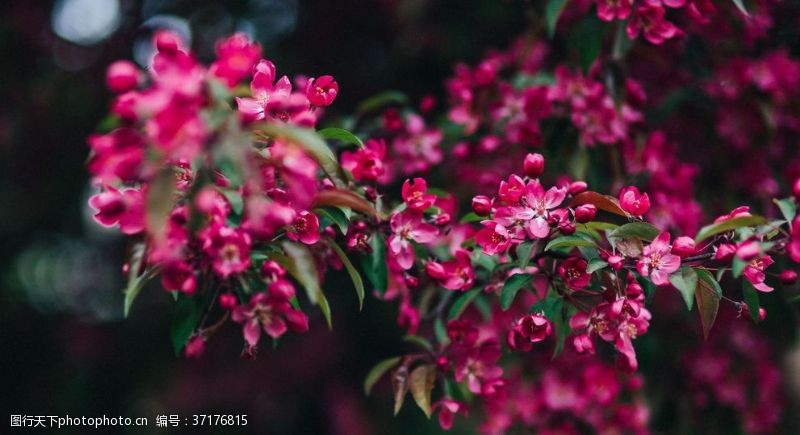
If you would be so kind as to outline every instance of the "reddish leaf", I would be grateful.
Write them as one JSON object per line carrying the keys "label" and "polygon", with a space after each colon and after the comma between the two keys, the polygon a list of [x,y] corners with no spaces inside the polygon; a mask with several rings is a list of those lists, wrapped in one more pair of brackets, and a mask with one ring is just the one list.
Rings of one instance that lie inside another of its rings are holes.
{"label": "reddish leaf", "polygon": [[313,207],[331,206],[348,207],[352,209],[363,213],[367,215],[377,217],[377,211],[373,204],[356,194],[348,190],[340,189],[330,189],[321,191],[318,193],[313,202]]}
{"label": "reddish leaf", "polygon": [[432,364],[418,366],[411,373],[409,377],[409,388],[414,399],[417,404],[423,411],[428,418],[430,418],[431,412],[431,394],[436,377],[436,366]]}
{"label": "reddish leaf", "polygon": [[574,197],[570,204],[570,207],[575,207],[586,204],[591,204],[601,210],[629,218],[632,216],[621,208],[618,199],[608,195],[604,195],[596,192],[588,191],[579,194]]}
{"label": "reddish leaf", "polygon": [[705,339],[707,339],[710,331],[715,321],[717,314],[721,297],[721,288],[717,282],[710,273],[702,269],[696,269],[698,280],[695,294],[695,298]]}
{"label": "reddish leaf", "polygon": [[397,368],[392,374],[392,384],[394,395],[394,414],[397,415],[402,407],[406,394],[409,390],[408,377],[408,368],[407,363]]}

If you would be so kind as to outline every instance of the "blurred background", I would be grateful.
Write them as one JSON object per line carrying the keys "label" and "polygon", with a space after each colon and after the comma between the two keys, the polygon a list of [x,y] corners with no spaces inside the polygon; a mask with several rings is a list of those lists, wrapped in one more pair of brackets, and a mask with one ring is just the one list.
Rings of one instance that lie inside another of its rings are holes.
{"label": "blurred background", "polygon": [[[177,433],[179,428],[155,428],[156,415],[247,414],[249,423],[245,428],[194,428],[198,433],[335,434],[441,433],[439,427],[409,405],[393,418],[388,382],[380,384],[372,398],[364,397],[361,387],[365,374],[377,362],[407,348],[395,320],[396,306],[367,298],[365,309],[359,313],[346,275],[338,280],[346,291],[330,291],[335,329],[329,332],[317,316],[308,334],[283,338],[277,350],[262,348],[255,362],[240,359],[241,331],[232,325],[209,343],[202,360],[186,360],[173,354],[170,342],[171,297],[155,285],[143,290],[127,320],[122,320],[122,266],[126,245],[122,237],[95,224],[86,203],[91,192],[84,163],[89,151],[85,140],[105,116],[111,97],[103,85],[105,66],[122,57],[146,66],[153,30],[167,28],[182,34],[203,61],[212,58],[214,41],[237,30],[256,36],[281,74],[332,74],[339,82],[340,92],[327,117],[351,113],[364,98],[389,89],[402,90],[414,101],[427,94],[444,96],[443,84],[456,62],[476,63],[490,48],[506,48],[528,25],[526,1],[452,0],[182,0],[3,1],[0,5],[0,229],[0,374],[2,381],[0,400],[4,414],[148,417],[149,428],[105,428],[101,433]],[[660,340],[658,331],[642,337],[637,346],[653,406],[652,425],[658,433],[687,433],[675,421],[686,416],[686,397],[702,398],[703,385],[683,380],[687,346],[699,344],[693,312],[691,325],[684,317],[655,316],[653,329],[670,330],[677,341]],[[693,350],[690,362],[705,361],[707,372],[726,370],[733,378],[762,381],[759,358],[784,367],[785,386],[800,385],[800,354],[793,352],[796,315],[776,298],[766,298],[771,344],[766,346],[764,336],[720,327],[708,350]],[[750,390],[750,399],[782,415],[781,433],[800,433],[796,402],[788,392],[767,402]],[[695,415],[714,431],[693,433],[738,433],[737,417],[723,406],[718,413]],[[742,364],[721,368],[713,347],[724,349],[733,342],[740,348]],[[475,433],[475,428],[458,418],[452,433]],[[655,301],[667,312],[671,304],[682,310],[678,298]],[[70,428],[58,433],[85,433],[85,428]],[[727,181],[716,179],[707,192]],[[728,323],[736,322],[735,313],[727,312]]]}
{"label": "blurred background", "polygon": [[[170,429],[154,428],[156,414],[248,414],[249,425],[232,433],[330,433],[335,434],[440,432],[410,405],[393,419],[389,394],[370,400],[363,396],[360,383],[371,366],[403,346],[391,306],[371,300],[359,315],[346,277],[340,281],[349,288],[332,301],[336,326],[332,333],[314,318],[310,334],[283,339],[278,350],[263,349],[256,361],[240,361],[241,334],[238,328],[227,328],[198,362],[174,356],[170,343],[171,306],[168,294],[155,286],[142,292],[128,320],[122,320],[122,271],[125,243],[120,236],[93,223],[86,201],[90,192],[84,162],[89,152],[85,140],[105,115],[111,98],[103,84],[105,66],[122,57],[146,65],[153,29],[169,28],[182,34],[202,60],[211,58],[215,40],[240,29],[258,38],[281,74],[333,74],[340,83],[340,94],[329,114],[351,113],[359,101],[380,91],[399,88],[415,99],[425,92],[439,92],[455,61],[477,61],[489,47],[505,47],[525,26],[519,4],[473,0],[428,2],[423,0],[229,0],[225,1],[171,0],[62,0],[54,1],[9,1],[0,3],[0,205],[0,284],[0,370],[3,388],[0,397],[4,414],[148,417],[153,433],[170,433]],[[207,433],[224,433],[224,428],[206,428]],[[72,429],[58,433],[85,433],[85,429]],[[143,433],[142,429],[131,428],[128,433]]]}

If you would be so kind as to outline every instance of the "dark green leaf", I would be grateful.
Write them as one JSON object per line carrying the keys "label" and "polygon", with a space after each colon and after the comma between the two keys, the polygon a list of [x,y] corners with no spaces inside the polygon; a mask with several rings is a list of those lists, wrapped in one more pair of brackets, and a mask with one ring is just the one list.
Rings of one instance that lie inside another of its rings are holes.
{"label": "dark green leaf", "polygon": [[597,245],[592,241],[576,235],[570,235],[568,236],[560,236],[553,239],[546,245],[544,250],[548,251],[556,249],[571,248],[580,246],[587,247],[593,247]]}
{"label": "dark green leaf", "polygon": [[556,27],[559,17],[564,9],[566,5],[568,0],[548,0],[545,9],[546,26],[548,35],[551,39],[554,35]]}
{"label": "dark green leaf", "polygon": [[751,216],[735,217],[719,223],[708,225],[700,229],[695,238],[695,241],[699,243],[701,241],[718,234],[734,230],[738,228],[750,226],[756,226],[764,223],[766,221],[763,217],[756,215]]}
{"label": "dark green leaf", "polygon": [[346,235],[348,230],[348,221],[347,217],[344,212],[340,209],[336,207],[328,207],[324,208],[318,208],[314,210],[320,217],[329,220],[331,224],[335,224],[339,230],[342,235]]}
{"label": "dark green leaf", "polygon": [[203,312],[204,307],[201,298],[197,296],[188,296],[180,292],[177,299],[171,331],[172,344],[176,355],[179,355],[183,348],[197,328]]}
{"label": "dark green leaf", "polygon": [[438,316],[434,322],[434,332],[437,340],[440,345],[445,346],[449,343],[449,338],[447,333],[446,328],[441,318]]}
{"label": "dark green leaf", "polygon": [[477,222],[487,219],[488,218],[480,216],[473,212],[469,212],[461,218],[460,223],[464,223]]}
{"label": "dark green leaf", "polygon": [[332,322],[330,308],[327,300],[319,284],[317,266],[312,253],[308,248],[303,245],[286,241],[281,245],[287,256],[272,252],[269,256],[280,264],[305,288],[308,299],[312,304],[319,305],[329,327],[332,328]]}
{"label": "dark green leaf", "polygon": [[695,293],[695,297],[703,331],[704,338],[707,339],[716,318],[722,293],[719,284],[708,271],[701,269],[695,269],[698,277],[697,289]]}
{"label": "dark green leaf", "polygon": [[403,105],[407,103],[408,99],[404,93],[397,91],[387,91],[371,97],[359,104],[356,110],[356,114],[359,116],[369,113],[390,105]]}
{"label": "dark green leaf", "polygon": [[379,294],[383,295],[387,289],[388,273],[386,259],[386,246],[383,237],[379,234],[375,234],[370,241],[370,245],[372,249],[371,253],[362,257],[362,266],[366,276],[374,288]]}
{"label": "dark green leaf", "polygon": [[518,259],[518,266],[523,269],[527,267],[530,261],[532,253],[534,247],[534,243],[530,241],[526,241],[517,245],[516,252]]}
{"label": "dark green leaf", "polygon": [[745,280],[743,282],[743,297],[746,304],[752,320],[756,323],[759,323],[759,311],[760,307],[759,296],[757,291],[749,281]]}
{"label": "dark green leaf", "polygon": [[364,145],[360,138],[355,135],[349,131],[341,128],[330,127],[332,128],[325,128],[316,132],[324,139],[329,139],[338,140],[347,143],[351,144],[356,145],[363,148]]}
{"label": "dark green leaf", "polygon": [[797,205],[793,198],[786,198],[784,199],[773,199],[773,201],[779,208],[782,214],[787,222],[792,222],[796,216],[797,212]]}
{"label": "dark green leaf", "polygon": [[652,224],[644,222],[633,222],[631,223],[625,224],[607,233],[607,238],[622,239],[635,237],[643,241],[649,242],[656,238],[659,234],[660,230]]}
{"label": "dark green leaf", "polygon": [[694,303],[698,277],[694,269],[687,267],[683,267],[678,271],[670,275],[669,279],[671,284],[678,289],[683,297],[688,309],[691,310]]}
{"label": "dark green leaf", "polygon": [[230,205],[231,209],[235,214],[239,215],[243,214],[244,204],[242,196],[238,191],[234,190],[227,189],[223,189],[222,192],[225,197]]}
{"label": "dark green leaf", "polygon": [[359,309],[362,309],[365,297],[365,290],[363,282],[360,275],[344,251],[331,239],[329,244],[331,247],[337,254],[344,265],[353,282],[359,302]]}
{"label": "dark green leaf", "polygon": [[553,323],[556,335],[556,343],[552,358],[554,359],[562,352],[566,339],[570,332],[569,319],[566,309],[562,307],[554,316]]}
{"label": "dark green leaf", "polygon": [[372,389],[379,379],[388,371],[399,364],[401,360],[401,357],[397,357],[389,358],[382,361],[377,364],[368,372],[363,385],[365,395],[369,395]]}
{"label": "dark green leaf", "polygon": [[407,335],[402,338],[405,342],[413,344],[428,351],[433,351],[433,347],[431,343],[424,338],[420,337],[416,335]]}
{"label": "dark green leaf", "polygon": [[597,259],[592,259],[588,264],[586,272],[591,274],[598,270],[600,270],[606,267],[608,267],[608,263],[607,262],[602,260],[603,259],[595,258]]}
{"label": "dark green leaf", "polygon": [[346,185],[344,173],[335,155],[322,138],[315,132],[309,129],[294,127],[283,124],[263,123],[253,128],[259,130],[272,137],[280,137],[300,147],[315,159],[325,173],[327,177],[331,179],[337,187],[343,187]]}
{"label": "dark green leaf", "polygon": [[516,295],[521,288],[530,284],[534,276],[530,274],[514,274],[505,281],[501,294],[501,306],[503,310],[507,310],[512,304]]}
{"label": "dark green leaf", "polygon": [[451,320],[457,319],[467,309],[470,304],[481,292],[481,288],[477,287],[464,293],[458,297],[449,310],[448,319]]}
{"label": "dark green leaf", "polygon": [[742,275],[744,268],[749,264],[744,261],[737,256],[733,257],[731,270],[734,277],[737,278]]}

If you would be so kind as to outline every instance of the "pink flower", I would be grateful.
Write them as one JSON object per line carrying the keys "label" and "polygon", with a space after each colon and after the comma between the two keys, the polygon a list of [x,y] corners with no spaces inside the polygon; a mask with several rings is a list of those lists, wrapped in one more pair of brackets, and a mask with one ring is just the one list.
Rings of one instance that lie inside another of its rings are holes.
{"label": "pink flower", "polygon": [[406,179],[402,187],[402,197],[409,209],[422,212],[429,208],[433,205],[437,198],[435,195],[427,193],[427,182],[422,178],[413,178],[413,184],[411,184],[411,180]]}
{"label": "pink flower", "polygon": [[764,282],[766,277],[764,271],[769,266],[775,262],[768,254],[762,257],[754,259],[744,268],[743,274],[747,280],[751,283],[756,290],[763,292],[769,292],[773,291],[773,288],[769,286]]}
{"label": "pink flower", "polygon": [[194,271],[190,265],[183,261],[172,261],[163,265],[161,274],[161,281],[164,288],[169,291],[179,291],[192,296],[196,292],[197,280]]}
{"label": "pink flower", "polygon": [[597,15],[602,21],[624,20],[628,18],[631,12],[633,0],[597,0]]}
{"label": "pink flower", "polygon": [[588,264],[585,259],[578,257],[570,257],[570,258],[562,262],[558,269],[559,274],[566,285],[571,288],[577,290],[585,288],[589,283],[591,279],[591,275],[586,272]]}
{"label": "pink flower", "polygon": [[443,430],[451,430],[453,423],[453,418],[455,414],[467,415],[467,408],[466,404],[447,398],[445,398],[433,404],[431,408],[433,412],[439,411],[439,415],[438,419],[440,426]]}
{"label": "pink flower", "polygon": [[507,204],[514,204],[519,202],[525,192],[525,184],[521,177],[513,174],[508,177],[507,181],[501,181],[499,186],[498,195],[501,201]]}
{"label": "pink flower", "polygon": [[271,294],[268,296],[265,292],[254,293],[247,305],[239,305],[232,310],[232,318],[235,322],[243,324],[243,333],[245,340],[250,347],[255,347],[258,343],[262,330],[274,339],[281,336],[288,330],[299,333],[306,332],[308,328],[308,320],[306,315],[301,311],[294,309],[288,301],[280,296]]}
{"label": "pink flower", "polygon": [[538,313],[534,313],[525,316],[517,320],[513,326],[508,332],[507,337],[507,342],[510,348],[517,350],[526,351],[531,350],[531,344],[543,341],[551,334],[552,330],[551,322],[542,314]]}
{"label": "pink flower", "polygon": [[749,212],[749,206],[739,206],[734,209],[729,213],[725,215],[720,216],[715,219],[713,223],[721,223],[737,217],[748,217],[753,216]]}
{"label": "pink flower", "polygon": [[218,41],[215,47],[217,57],[216,61],[212,64],[209,70],[211,74],[223,80],[226,85],[232,88],[236,86],[239,82],[250,74],[254,66],[261,56],[262,48],[258,42],[253,42],[248,36],[243,33],[236,33],[228,38]]}
{"label": "pink flower", "polygon": [[471,260],[467,251],[460,249],[456,251],[454,259],[440,263],[433,261],[426,264],[426,271],[429,276],[437,281],[444,287],[450,290],[466,290],[473,286],[475,275],[471,264]]}
{"label": "pink flower", "polygon": [[637,262],[637,271],[643,276],[649,276],[653,283],[660,286],[669,284],[669,275],[679,269],[681,261],[680,257],[671,253],[670,240],[670,234],[667,232],[662,232],[647,246],[643,250],[643,257]]}
{"label": "pink flower", "polygon": [[637,216],[644,216],[650,208],[650,201],[647,193],[640,193],[637,187],[633,186],[625,187],[620,191],[619,200],[621,208],[632,215]]}
{"label": "pink flower", "polygon": [[417,114],[408,115],[406,131],[395,139],[392,145],[393,150],[404,174],[409,174],[427,171],[433,165],[441,163],[443,156],[440,146],[443,135],[439,129],[426,127],[424,119]]}
{"label": "pink flower", "polygon": [[323,107],[331,105],[338,93],[338,84],[331,75],[324,75],[315,79],[313,78],[308,81],[306,89],[306,95],[311,104],[319,107]]}
{"label": "pink flower", "polygon": [[544,238],[548,236],[550,231],[550,227],[548,222],[549,212],[559,206],[564,200],[566,196],[566,189],[553,187],[545,192],[541,184],[536,180],[532,180],[526,185],[524,193],[521,198],[523,209],[517,213],[517,218],[528,222],[526,229],[531,238]]}
{"label": "pink flower", "polygon": [[657,3],[649,2],[642,2],[629,22],[627,28],[627,33],[630,39],[635,39],[641,32],[648,41],[657,45],[662,43],[666,40],[683,34],[678,28],[664,18],[665,13],[665,9]]}
{"label": "pink flower", "polygon": [[93,216],[95,221],[104,226],[109,227],[119,224],[120,230],[123,234],[132,235],[144,231],[145,223],[144,196],[140,190],[132,189],[117,190],[111,187],[107,187],[107,190],[93,196],[89,199],[89,205],[98,212]]}
{"label": "pink flower", "polygon": [[794,219],[791,228],[791,237],[785,248],[787,253],[791,260],[797,263],[800,263],[800,217]]}
{"label": "pink flower", "polygon": [[213,224],[202,232],[201,237],[203,241],[203,249],[212,261],[212,265],[215,272],[223,278],[226,278],[234,274],[243,273],[250,265],[250,252],[251,240],[249,235],[245,231],[240,228],[233,228],[218,224]]}
{"label": "pink flower", "polygon": [[354,152],[346,151],[342,153],[342,167],[350,172],[355,180],[360,181],[382,181],[387,171],[385,163],[386,155],[386,145],[384,139],[370,139],[365,142],[363,148],[360,148]]}
{"label": "pink flower", "polygon": [[428,224],[422,221],[422,215],[410,210],[393,214],[390,220],[390,225],[393,233],[388,240],[389,253],[395,258],[402,269],[407,270],[411,268],[414,262],[415,256],[413,247],[409,241],[426,244],[434,241],[438,234],[438,230],[434,225]]}
{"label": "pink flower", "polygon": [[484,253],[488,255],[494,255],[505,252],[510,247],[511,238],[506,228],[502,225],[490,220],[488,220],[483,222],[484,227],[476,233],[475,238],[476,242],[481,248]]}
{"label": "pink flower", "polygon": [[292,225],[286,233],[287,237],[294,241],[299,241],[310,246],[316,243],[320,240],[320,231],[319,220],[316,214],[310,211],[300,211],[297,215]]}

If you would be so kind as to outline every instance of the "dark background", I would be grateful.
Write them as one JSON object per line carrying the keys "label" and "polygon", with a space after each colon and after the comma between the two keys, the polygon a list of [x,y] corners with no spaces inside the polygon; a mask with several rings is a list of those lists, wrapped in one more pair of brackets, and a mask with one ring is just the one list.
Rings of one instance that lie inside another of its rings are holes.
{"label": "dark background", "polygon": [[[85,140],[105,115],[111,97],[103,85],[105,66],[118,58],[140,59],[154,27],[166,26],[190,35],[193,49],[206,61],[213,55],[213,41],[238,29],[254,33],[281,74],[333,74],[340,83],[340,94],[328,116],[352,112],[360,100],[386,89],[400,89],[414,99],[430,91],[438,94],[455,61],[477,61],[488,48],[504,48],[525,26],[525,14],[520,3],[499,1],[351,0],[151,1],[65,0],[57,1],[5,1],[0,6],[0,277],[0,392],[2,414],[44,415],[148,417],[149,428],[104,428],[100,432],[169,433],[175,429],[154,428],[156,415],[247,414],[250,424],[231,433],[377,433],[438,432],[437,424],[425,422],[421,413],[409,405],[394,419],[385,384],[374,398],[364,398],[360,385],[370,366],[402,348],[391,305],[368,299],[363,313],[358,313],[349,283],[341,276],[342,289],[331,291],[335,329],[330,333],[319,318],[313,318],[310,334],[282,339],[279,350],[262,349],[256,362],[240,360],[241,332],[232,325],[210,343],[203,359],[189,362],[172,354],[169,336],[171,313],[170,296],[154,285],[144,290],[127,320],[122,320],[122,266],[125,244],[122,238],[93,224],[86,202],[91,192],[84,164],[88,151]],[[58,433],[86,433],[86,428],[71,428]],[[224,433],[226,429],[217,427],[205,433]]]}

